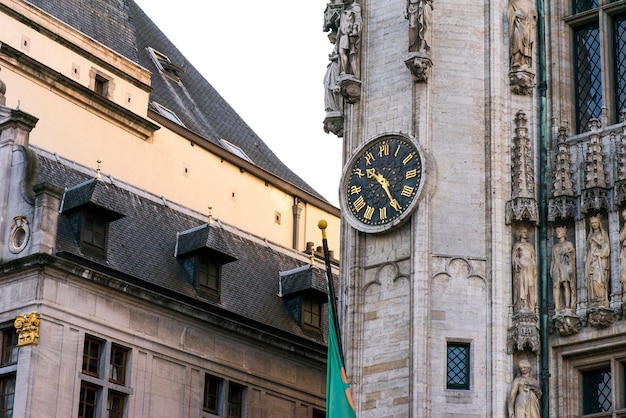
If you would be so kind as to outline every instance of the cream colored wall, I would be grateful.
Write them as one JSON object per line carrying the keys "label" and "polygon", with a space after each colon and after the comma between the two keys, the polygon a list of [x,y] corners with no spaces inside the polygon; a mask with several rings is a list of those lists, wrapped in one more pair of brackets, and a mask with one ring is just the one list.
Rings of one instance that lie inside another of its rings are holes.
{"label": "cream colored wall", "polygon": [[[0,61],[0,77],[7,85],[7,106],[20,109],[40,119],[30,138],[31,144],[60,155],[95,170],[100,159],[103,175],[108,175],[205,214],[211,205],[213,217],[291,249],[293,238],[293,211],[294,197],[261,179],[220,158],[199,146],[192,146],[190,141],[162,126],[146,141],[115,125],[81,104],[62,97],[40,81],[31,79],[12,70]],[[2,14],[0,24],[0,40],[88,87],[89,69],[93,67],[101,71],[106,71],[91,65],[87,60]],[[320,218],[328,221],[329,246],[335,250],[335,258],[339,258],[339,218],[310,204],[300,203],[302,209],[297,250],[304,250],[308,240],[321,246],[321,233],[317,225]],[[117,77],[112,79],[116,86],[114,100],[123,106],[128,93],[134,98],[131,110],[142,116],[147,114],[148,95],[141,89]],[[97,44],[85,46],[101,55],[113,54]],[[131,75],[141,79],[144,71],[127,64]],[[24,35],[29,38],[29,50],[20,47]],[[81,67],[78,79],[72,76],[72,65]],[[275,221],[276,214],[280,214],[280,224]]]}

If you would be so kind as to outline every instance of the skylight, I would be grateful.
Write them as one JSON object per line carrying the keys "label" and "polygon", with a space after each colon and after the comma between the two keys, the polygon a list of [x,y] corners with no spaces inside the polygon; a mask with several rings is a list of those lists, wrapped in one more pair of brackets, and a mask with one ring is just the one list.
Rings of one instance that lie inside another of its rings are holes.
{"label": "skylight", "polygon": [[161,73],[167,76],[175,81],[180,81],[180,76],[184,71],[184,69],[172,63],[169,57],[150,47],[147,48],[149,53],[155,64]]}
{"label": "skylight", "polygon": [[224,139],[220,139],[220,141],[224,147],[232,153],[240,157],[241,158],[253,163],[253,162],[241,148]]}
{"label": "skylight", "polygon": [[169,109],[163,106],[158,103],[153,101],[151,104],[158,113],[170,120],[184,127],[186,126],[184,124],[176,114],[176,113]]}

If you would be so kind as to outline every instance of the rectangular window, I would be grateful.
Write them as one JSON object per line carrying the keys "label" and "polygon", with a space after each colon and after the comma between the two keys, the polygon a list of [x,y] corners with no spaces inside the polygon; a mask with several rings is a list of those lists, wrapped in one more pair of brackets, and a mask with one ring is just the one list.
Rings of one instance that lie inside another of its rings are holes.
{"label": "rectangular window", "polygon": [[572,6],[573,14],[565,19],[571,22],[573,36],[571,40],[572,44],[575,96],[575,115],[576,133],[588,132],[591,119],[596,118],[602,123],[606,123],[605,116],[609,124],[619,123],[621,112],[626,109],[626,0],[617,0],[602,2],[598,0],[573,0]]}
{"label": "rectangular window", "polygon": [[592,118],[600,118],[602,109],[602,85],[601,74],[600,37],[598,25],[594,24],[579,28],[574,31],[574,35],[576,48],[575,52],[576,68],[575,66],[576,96],[577,132],[583,132],[588,128],[589,122]]}
{"label": "rectangular window", "polygon": [[302,325],[306,327],[311,327],[315,331],[321,331],[321,303],[307,299],[302,299]]}
{"label": "rectangular window", "polygon": [[244,388],[241,386],[231,383],[230,382],[228,393],[228,409],[227,418],[242,418],[243,402],[243,396]]}
{"label": "rectangular window", "polygon": [[219,412],[219,400],[221,387],[222,383],[222,379],[217,378],[209,375],[205,375],[204,395],[203,406],[203,410],[217,415]]}
{"label": "rectangular window", "polygon": [[121,385],[125,384],[126,367],[127,359],[128,349],[122,347],[115,344],[113,344],[111,348],[110,369],[109,381]]}
{"label": "rectangular window", "polygon": [[582,372],[583,388],[583,400],[583,414],[589,414],[610,411],[612,406],[612,390],[611,367],[605,367],[605,368]]}
{"label": "rectangular window", "polygon": [[112,391],[108,392],[108,404],[107,409],[109,414],[108,418],[123,418],[124,414],[125,395]]}
{"label": "rectangular window", "polygon": [[209,255],[205,254],[197,256],[196,277],[197,288],[206,295],[212,297],[218,297],[220,290],[220,265],[211,259]]}
{"label": "rectangular window", "polygon": [[447,372],[446,385],[447,389],[462,389],[466,390],[470,388],[470,343],[455,343],[449,342],[447,345]]}
{"label": "rectangular window", "polygon": [[89,385],[83,382],[81,385],[80,397],[79,402],[79,409],[78,418],[96,418],[97,409],[98,395],[99,389],[95,386]]}
{"label": "rectangular window", "polygon": [[108,98],[108,90],[109,80],[102,76],[96,73],[95,77],[95,81],[94,90],[97,94],[106,98]]}
{"label": "rectangular window", "polygon": [[84,346],[82,368],[83,373],[97,377],[99,377],[100,373],[100,365],[103,343],[103,341],[96,339],[92,337],[85,337]]}
{"label": "rectangular window", "polygon": [[2,339],[2,345],[0,362],[0,366],[5,366],[17,363],[18,357],[18,349],[17,345],[18,341],[18,337],[17,333],[13,327],[7,328],[1,331]]}
{"label": "rectangular window", "polygon": [[614,38],[613,42],[615,48],[613,62],[614,60],[614,70],[616,95],[615,99],[616,103],[615,107],[618,112],[626,111],[626,13],[613,17],[613,32]]}
{"label": "rectangular window", "polygon": [[9,418],[13,417],[13,412],[15,392],[15,375],[6,375],[0,377],[0,417],[5,418]]}
{"label": "rectangular window", "polygon": [[326,417],[326,413],[322,411],[314,410],[313,409],[313,413],[312,418],[324,418]]}
{"label": "rectangular window", "polygon": [[100,215],[92,212],[82,212],[81,231],[81,246],[84,250],[97,255],[105,255],[106,251],[106,247],[108,230],[108,221]]}

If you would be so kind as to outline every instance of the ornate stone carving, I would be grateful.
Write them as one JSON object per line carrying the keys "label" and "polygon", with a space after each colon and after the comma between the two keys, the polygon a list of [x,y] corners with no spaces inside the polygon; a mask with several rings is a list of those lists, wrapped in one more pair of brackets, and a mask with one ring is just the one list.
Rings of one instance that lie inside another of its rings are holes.
{"label": "ornate stone carving", "polygon": [[619,238],[619,253],[620,275],[620,279],[622,294],[622,299],[624,299],[624,295],[626,291],[626,208],[621,213],[623,222],[622,227],[620,231]]}
{"label": "ornate stone carving", "polygon": [[623,126],[623,131],[620,135],[618,149],[616,181],[614,185],[615,204],[618,208],[626,203],[626,124],[624,120],[626,116],[626,110],[621,114],[621,118]]}
{"label": "ornate stone carving", "polygon": [[527,118],[524,112],[520,110],[517,112],[515,121],[516,123],[515,136],[513,139],[512,162],[511,178],[512,182],[512,200],[506,203],[506,221],[510,224],[512,220],[522,221],[526,219],[534,222],[538,222],[538,206],[534,197],[535,189],[534,167],[533,163],[532,152],[528,135]]}
{"label": "ornate stone carving", "polygon": [[609,301],[609,291],[610,269],[609,261],[610,251],[610,243],[609,238],[602,224],[600,215],[595,215],[590,218],[590,229],[586,240],[585,251],[585,276],[587,292],[587,301],[588,307],[597,306],[608,307]]}
{"label": "ornate stone carving", "polygon": [[339,70],[341,75],[352,75],[359,80],[360,76],[360,40],[362,24],[361,11],[361,6],[353,0],[345,0],[343,8],[340,13],[337,40],[338,44],[339,64]]}
{"label": "ornate stone carving", "polygon": [[591,132],[590,139],[587,149],[584,166],[584,189],[582,193],[582,205],[581,209],[583,213],[587,213],[609,208],[609,193],[607,187],[604,157],[598,131],[599,127],[599,120],[594,118],[590,123]]}
{"label": "ornate stone carving", "polygon": [[589,325],[595,328],[605,328],[609,326],[613,323],[615,314],[614,310],[606,307],[595,307],[589,309],[587,313],[588,315],[588,321]]}
{"label": "ornate stone carving", "polygon": [[508,336],[507,353],[512,354],[516,351],[524,351],[525,346],[529,348],[534,352],[537,352],[540,346],[540,342],[537,316],[533,313],[518,313],[513,316],[513,326],[508,331]]}
{"label": "ornate stone carving", "polygon": [[554,221],[559,218],[567,219],[568,218],[577,218],[578,211],[577,208],[577,198],[569,196],[559,196],[549,200],[548,215],[548,221]]}
{"label": "ornate stone carving", "polygon": [[355,77],[351,75],[340,75],[338,81],[340,89],[340,92],[346,102],[351,104],[355,103],[360,100],[361,90],[361,82]]}
{"label": "ornate stone carving", "polygon": [[542,396],[542,392],[538,380],[531,376],[531,363],[524,359],[519,362],[518,367],[519,372],[511,384],[511,390],[508,398],[507,407],[509,414],[508,416],[514,418],[540,418],[540,405],[539,400]]}
{"label": "ornate stone carving", "polygon": [[583,324],[581,318],[573,314],[558,314],[553,317],[554,326],[561,337],[573,335],[579,333],[582,328]]}
{"label": "ornate stone carving", "polygon": [[515,94],[519,94],[526,95],[531,93],[532,89],[535,85],[535,74],[532,68],[533,46],[535,38],[536,21],[538,16],[534,6],[534,0],[510,0],[507,13],[509,28],[509,46],[510,66],[509,79],[512,90]]}
{"label": "ornate stone carving", "polygon": [[404,61],[413,76],[414,82],[424,82],[428,80],[432,63],[430,56],[430,37],[433,5],[432,4],[433,0],[405,0],[404,16],[409,22],[409,44],[408,48],[409,54]]}
{"label": "ornate stone carving", "polygon": [[14,327],[16,328],[18,335],[18,341],[17,346],[19,347],[29,345],[37,345],[38,343],[39,336],[40,314],[36,312],[17,316],[14,322]]}
{"label": "ornate stone carving", "polygon": [[538,202],[533,198],[523,198],[519,197],[505,203],[505,223],[510,224],[514,221],[529,221],[534,223],[538,223]]}
{"label": "ornate stone carving", "polygon": [[576,308],[577,296],[576,264],[575,249],[573,243],[567,240],[567,230],[565,226],[556,227],[556,234],[559,241],[552,246],[552,257],[550,267],[550,273],[553,283],[553,293],[556,313],[570,313]]}
{"label": "ornate stone carving", "polygon": [[28,243],[30,236],[30,229],[29,224],[25,216],[20,215],[13,218],[13,222],[11,225],[11,235],[9,249],[11,252],[17,254],[24,250],[24,249]]}
{"label": "ornate stone carving", "polygon": [[549,199],[548,218],[551,222],[558,218],[577,218],[577,201],[575,196],[574,185],[569,150],[566,142],[567,134],[566,128],[560,127],[558,133],[558,137],[557,152],[554,166],[553,177],[553,198]]}
{"label": "ornate stone carving", "polygon": [[344,115],[340,112],[326,112],[326,116],[323,123],[325,133],[332,133],[339,137],[343,137],[344,127]]}
{"label": "ornate stone carving", "polygon": [[336,40],[337,34],[335,31],[331,31],[328,36],[329,40],[333,45],[333,49],[329,56],[329,63],[324,77],[325,107],[324,132],[328,133],[331,132],[339,137],[343,137],[343,125],[344,121],[343,112],[343,97],[341,93],[341,88],[339,84],[339,57]]}
{"label": "ornate stone carving", "polygon": [[533,313],[536,307],[537,283],[537,274],[535,250],[534,245],[528,242],[528,231],[526,227],[521,227],[518,233],[518,241],[513,245],[511,258],[512,262],[513,278],[513,296],[514,308],[516,312],[528,312]]}

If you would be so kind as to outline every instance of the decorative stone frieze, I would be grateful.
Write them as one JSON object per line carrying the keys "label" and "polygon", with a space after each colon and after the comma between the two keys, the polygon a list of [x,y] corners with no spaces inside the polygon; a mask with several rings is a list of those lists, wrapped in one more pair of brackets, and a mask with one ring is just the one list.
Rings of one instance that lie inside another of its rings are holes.
{"label": "decorative stone frieze", "polygon": [[583,326],[583,322],[581,318],[576,315],[567,313],[565,314],[558,314],[553,317],[554,328],[555,328],[561,337],[573,335],[579,333]]}
{"label": "decorative stone frieze", "polygon": [[17,316],[14,322],[14,326],[18,334],[18,341],[17,346],[20,347],[28,345],[37,345],[39,337],[40,314],[36,312]]}
{"label": "decorative stone frieze", "polygon": [[540,342],[538,322],[537,316],[533,313],[518,313],[513,316],[513,326],[508,331],[508,336],[507,353],[512,354],[516,351],[523,352],[525,347],[530,348],[532,352],[537,352],[540,346]]}
{"label": "decorative stone frieze", "polygon": [[576,197],[566,196],[560,196],[549,199],[548,212],[548,220],[552,222],[559,218],[565,219],[570,218],[578,218],[578,200]]}

